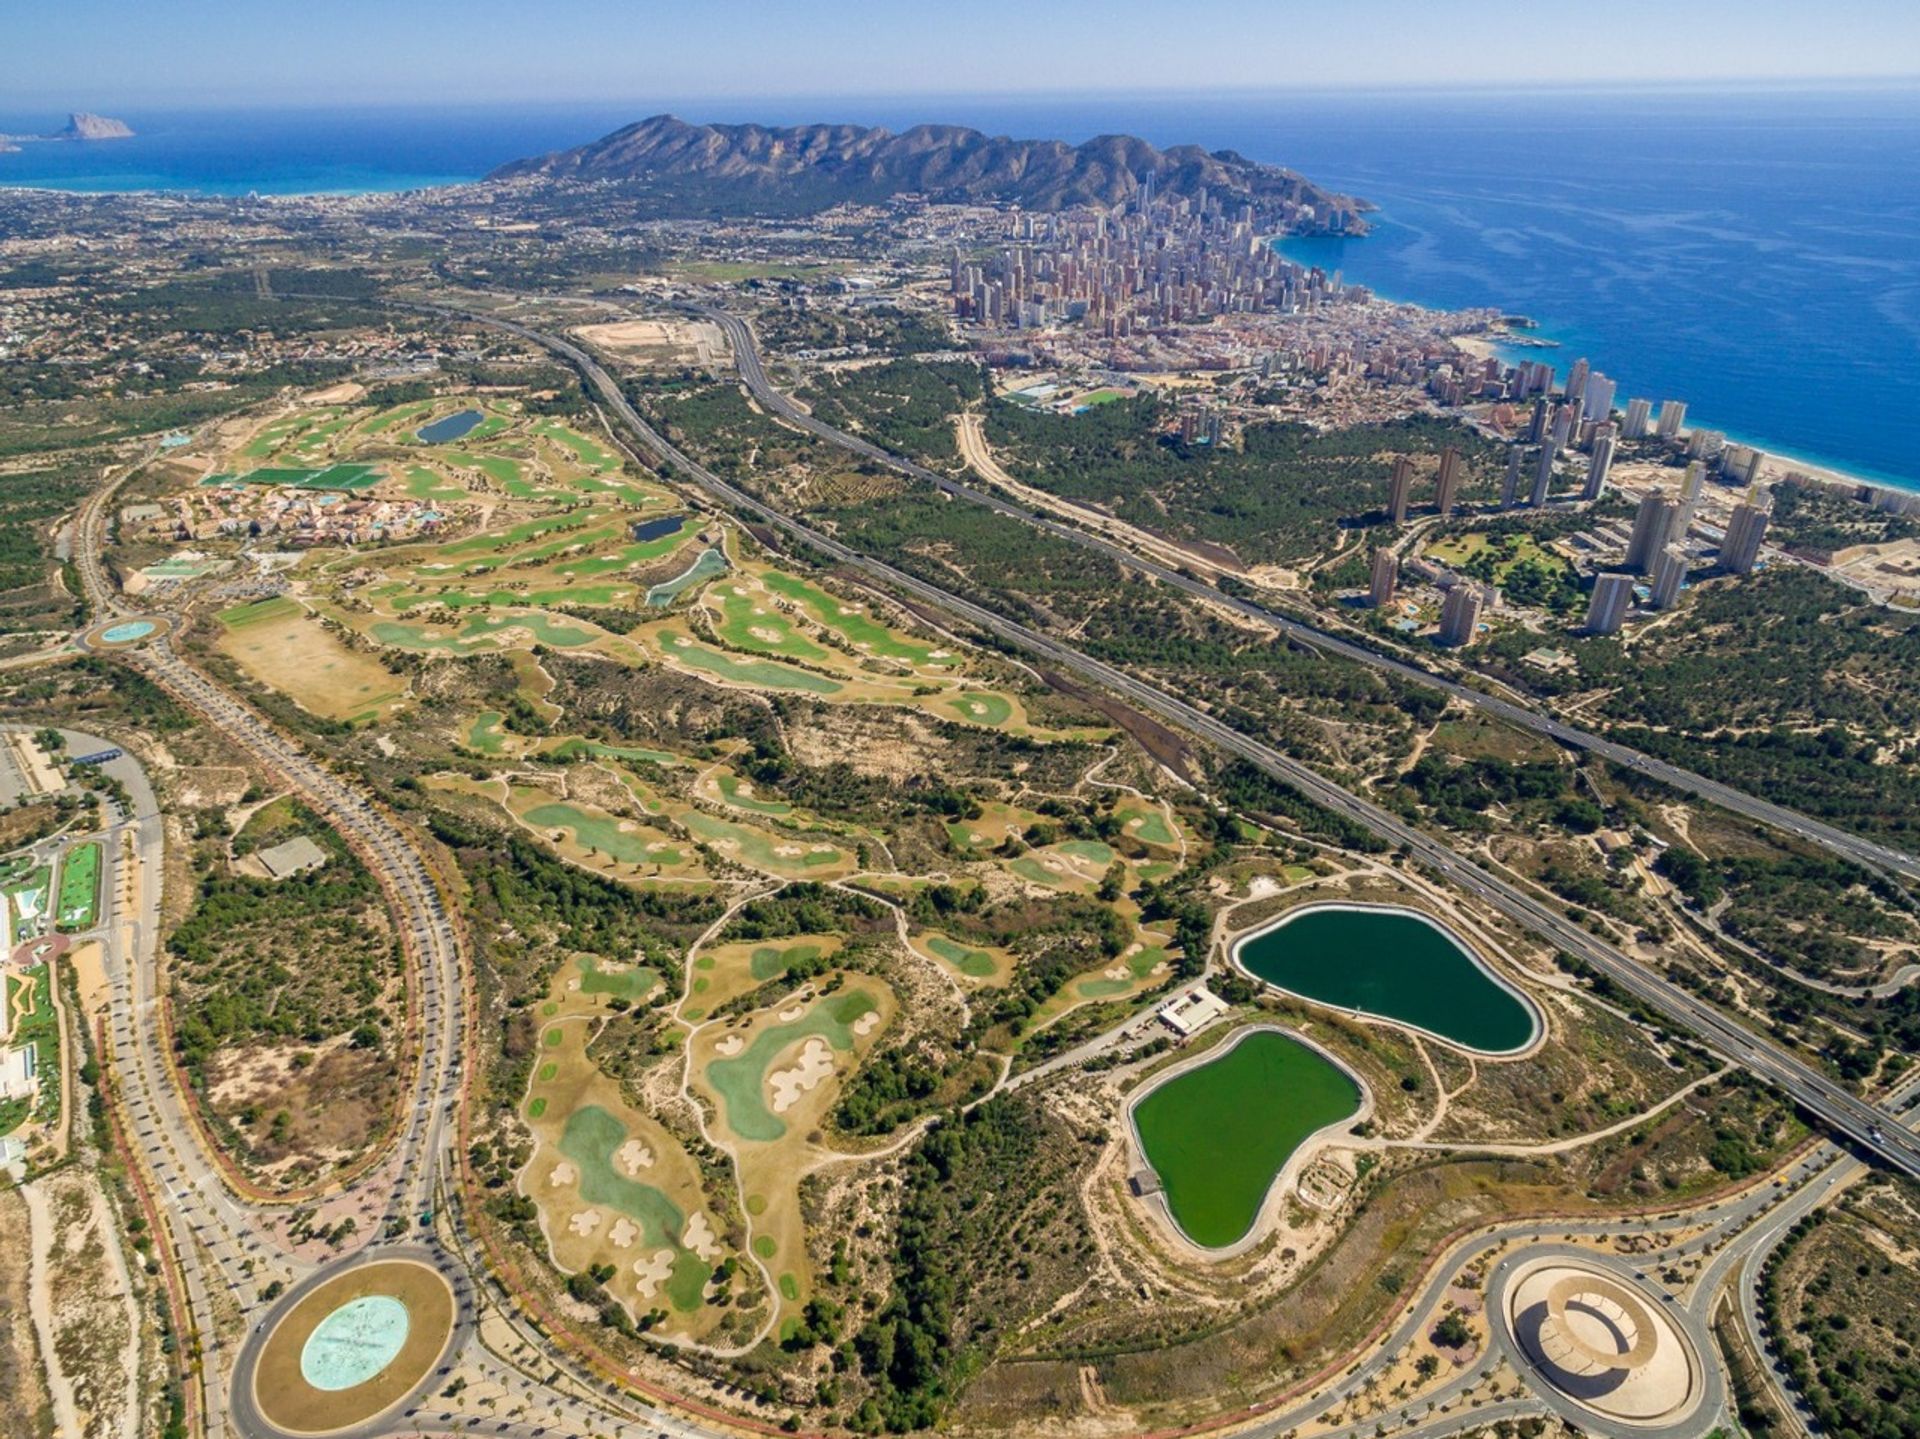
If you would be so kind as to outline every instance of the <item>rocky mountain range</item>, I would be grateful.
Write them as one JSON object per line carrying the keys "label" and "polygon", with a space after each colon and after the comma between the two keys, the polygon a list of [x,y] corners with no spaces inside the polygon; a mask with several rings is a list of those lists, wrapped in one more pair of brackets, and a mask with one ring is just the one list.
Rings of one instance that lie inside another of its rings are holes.
{"label": "rocky mountain range", "polygon": [[1292,171],[1250,160],[1230,150],[1209,152],[1191,144],[1162,150],[1134,136],[1105,135],[1076,146],[1057,140],[1017,140],[950,125],[920,125],[899,133],[846,123],[789,127],[695,124],[658,114],[583,146],[508,163],[486,177],[491,181],[537,179],[626,185],[704,194],[735,206],[760,200],[788,210],[800,203],[870,202],[905,193],[942,199],[1011,202],[1042,211],[1086,204],[1114,206],[1133,198],[1150,176],[1159,196],[1197,198],[1202,192],[1231,204],[1250,203],[1263,218],[1282,218],[1297,228],[1364,228],[1353,218],[1366,204],[1323,189]]}

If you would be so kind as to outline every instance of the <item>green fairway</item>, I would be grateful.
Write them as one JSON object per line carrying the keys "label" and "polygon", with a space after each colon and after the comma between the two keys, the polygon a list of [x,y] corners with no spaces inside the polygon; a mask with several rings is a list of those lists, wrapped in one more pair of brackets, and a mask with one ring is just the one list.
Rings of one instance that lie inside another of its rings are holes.
{"label": "green fairway", "polygon": [[805,1015],[792,1023],[775,1025],[761,1031],[739,1056],[713,1060],[707,1067],[707,1082],[720,1098],[728,1125],[745,1141],[769,1143],[787,1134],[787,1124],[767,1108],[764,1096],[766,1073],[775,1058],[792,1044],[817,1035],[838,1051],[846,1052],[854,1046],[853,1023],[876,1008],[874,1000],[864,990],[848,989],[817,1001]]}
{"label": "green fairway", "polygon": [[936,660],[930,647],[907,641],[865,613],[855,613],[835,597],[797,577],[777,571],[770,571],[761,577],[768,589],[811,610],[818,619],[839,633],[856,648],[877,656],[900,659],[915,665],[940,664],[956,667],[960,662],[956,656]]}
{"label": "green fairway", "polygon": [[561,742],[548,752],[553,759],[569,759],[578,754],[658,764],[664,766],[675,766],[684,762],[681,758],[668,752],[647,748],[606,744],[577,737],[571,737]]}
{"label": "green fairway", "polygon": [[577,461],[591,470],[597,471],[618,468],[618,458],[588,438],[558,421],[540,422],[535,431],[569,451]]}
{"label": "green fairway", "polygon": [[933,934],[925,941],[929,950],[951,963],[963,974],[977,978],[991,977],[998,970],[993,956],[986,951],[969,947],[943,935]]}
{"label": "green fairway", "polygon": [[1197,1244],[1214,1249],[1231,1245],[1245,1237],[1260,1214],[1273,1183],[1292,1155],[1311,1134],[1358,1113],[1362,1094],[1352,1078],[1316,1050],[1270,1028],[1243,1031],[1224,1052],[1154,1088],[1136,1103],[1131,1114],[1145,1157],[1161,1180],[1169,1212],[1182,1231]]}
{"label": "green fairway", "polygon": [[722,772],[716,779],[717,787],[729,804],[753,812],[776,817],[792,814],[793,806],[785,802],[764,800],[742,792],[747,783],[731,773]]}
{"label": "green fairway", "polygon": [[763,688],[797,690],[824,695],[836,694],[845,687],[839,682],[770,660],[741,660],[694,643],[684,636],[665,631],[659,636],[664,653],[690,667],[742,685]]}
{"label": "green fairway", "polygon": [[719,637],[731,647],[749,652],[815,662],[827,660],[828,652],[798,632],[787,618],[755,605],[750,595],[727,594],[721,598],[722,617],[715,627]]}
{"label": "green fairway", "polygon": [[698,1307],[712,1269],[680,1243],[687,1218],[663,1191],[618,1174],[613,1159],[629,1133],[617,1117],[597,1105],[588,1105],[570,1115],[557,1148],[578,1167],[580,1195],[590,1203],[606,1205],[638,1222],[647,1247],[671,1247],[676,1250],[671,1277],[664,1288],[675,1308],[687,1313]]}
{"label": "green fairway", "polygon": [[82,932],[94,927],[98,922],[102,849],[98,842],[89,842],[67,849],[60,864],[57,906],[57,924],[59,929],[71,932]]}
{"label": "green fairway", "polygon": [[677,848],[649,848],[664,843],[660,834],[637,826],[622,829],[623,822],[605,813],[584,811],[570,804],[557,802],[530,808],[523,817],[528,824],[543,829],[568,830],[581,848],[602,853],[621,863],[674,865],[681,862],[682,856]]}
{"label": "green fairway", "polygon": [[498,756],[504,752],[506,736],[503,726],[504,716],[498,711],[487,711],[476,717],[468,731],[467,743],[470,748],[489,756]]}
{"label": "green fairway", "polygon": [[784,974],[795,965],[818,958],[824,949],[818,943],[797,943],[784,946],[769,945],[756,948],[750,956],[750,971],[753,979],[763,982]]}
{"label": "green fairway", "polygon": [[679,818],[691,833],[731,858],[756,868],[776,873],[799,874],[840,864],[846,858],[840,849],[823,841],[796,841],[775,836],[692,809]]}
{"label": "green fairway", "polygon": [[1135,990],[1140,980],[1150,975],[1156,967],[1167,960],[1167,952],[1162,946],[1146,945],[1124,961],[1129,976],[1125,978],[1109,978],[1104,976],[1078,981],[1074,987],[1074,994],[1083,999],[1109,998]]}
{"label": "green fairway", "polygon": [[285,596],[276,596],[270,598],[237,605],[220,612],[217,617],[221,624],[230,629],[243,629],[251,625],[295,617],[304,613],[301,606],[294,600]]}

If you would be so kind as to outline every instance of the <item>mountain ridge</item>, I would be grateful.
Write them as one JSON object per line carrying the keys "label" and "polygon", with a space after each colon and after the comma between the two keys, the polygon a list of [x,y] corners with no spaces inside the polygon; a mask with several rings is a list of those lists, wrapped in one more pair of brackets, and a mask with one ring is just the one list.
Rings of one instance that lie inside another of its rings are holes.
{"label": "mountain ridge", "polygon": [[1149,175],[1159,196],[1197,200],[1202,193],[1308,229],[1364,230],[1356,217],[1368,204],[1318,186],[1291,170],[1250,160],[1236,152],[1183,145],[1160,149],[1133,135],[1102,135],[1076,146],[1060,140],[1018,140],[956,125],[922,124],[900,132],[848,123],[787,126],[693,124],[663,113],[621,128],[585,145],[510,162],[487,175],[489,182],[524,180],[621,184],[694,184],[731,197],[818,198],[823,206],[844,200],[867,201],[914,193],[947,199],[1010,202],[1045,211],[1077,205],[1119,205],[1135,197]]}

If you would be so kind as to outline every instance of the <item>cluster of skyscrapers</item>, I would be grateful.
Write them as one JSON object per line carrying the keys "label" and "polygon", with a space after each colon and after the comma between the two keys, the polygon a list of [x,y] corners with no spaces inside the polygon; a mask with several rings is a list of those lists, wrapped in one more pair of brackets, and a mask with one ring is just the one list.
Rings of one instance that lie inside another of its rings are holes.
{"label": "cluster of skyscrapers", "polygon": [[1310,312],[1333,295],[1354,296],[1337,277],[1287,261],[1266,241],[1252,205],[1226,206],[1202,190],[1195,198],[1155,198],[1149,184],[1136,203],[1121,213],[1090,209],[1018,216],[1012,240],[990,258],[972,259],[956,251],[951,260],[951,291],[956,315],[986,326],[1030,329],[1077,321],[1110,337],[1219,315]]}

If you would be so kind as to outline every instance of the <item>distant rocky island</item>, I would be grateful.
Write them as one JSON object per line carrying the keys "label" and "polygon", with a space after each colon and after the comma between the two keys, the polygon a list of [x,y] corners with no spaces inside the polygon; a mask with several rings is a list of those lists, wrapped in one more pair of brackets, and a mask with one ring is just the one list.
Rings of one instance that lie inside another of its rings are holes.
{"label": "distant rocky island", "polygon": [[940,200],[1016,203],[1035,210],[1127,203],[1149,182],[1159,197],[1252,205],[1256,212],[1298,230],[1361,233],[1366,202],[1323,189],[1290,170],[1191,145],[1160,149],[1135,136],[1104,135],[1075,146],[1059,140],[1018,140],[951,125],[920,125],[897,134],[881,128],[834,123],[788,127],[694,124],[663,114],[632,124],[584,146],[511,162],[490,173],[488,181],[538,180],[628,186],[731,208],[763,206],[788,210],[917,194]]}
{"label": "distant rocky island", "polygon": [[0,150],[17,150],[21,142],[59,141],[99,141],[134,137],[135,131],[123,121],[86,112],[71,112],[65,127],[52,133],[39,135],[0,135]]}

